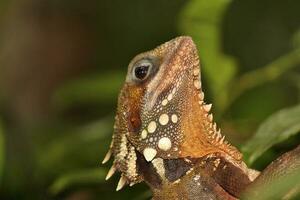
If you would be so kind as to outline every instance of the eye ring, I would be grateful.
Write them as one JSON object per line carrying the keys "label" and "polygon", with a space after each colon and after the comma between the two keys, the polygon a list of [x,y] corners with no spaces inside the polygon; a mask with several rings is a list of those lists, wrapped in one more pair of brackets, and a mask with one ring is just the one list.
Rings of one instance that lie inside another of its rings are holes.
{"label": "eye ring", "polygon": [[153,63],[149,60],[147,59],[143,59],[145,60],[138,61],[138,62],[134,64],[132,72],[132,77],[133,75],[134,80],[138,81],[142,81],[146,79],[150,74],[150,71],[151,73],[153,67]]}

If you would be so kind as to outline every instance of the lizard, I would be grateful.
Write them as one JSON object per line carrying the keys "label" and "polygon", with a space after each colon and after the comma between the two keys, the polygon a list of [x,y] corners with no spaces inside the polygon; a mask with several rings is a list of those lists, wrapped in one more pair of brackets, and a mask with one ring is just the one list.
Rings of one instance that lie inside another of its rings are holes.
{"label": "lizard", "polygon": [[[180,36],[161,45],[152,50],[142,53],[133,58],[129,65],[125,83],[119,95],[113,135],[110,147],[102,163],[106,163],[113,155],[114,159],[113,164],[106,177],[106,181],[117,171],[121,172],[121,177],[116,189],[118,191],[126,185],[132,186],[137,183],[144,182],[149,186],[153,194],[153,200],[176,199],[186,199],[190,200],[203,199],[226,199],[230,200],[239,199],[243,191],[254,183],[257,178],[264,180],[258,171],[248,168],[242,159],[242,153],[227,141],[214,121],[211,111],[212,105],[205,102],[201,81],[200,63],[197,48],[191,37],[187,36]],[[268,170],[265,174],[272,176],[272,171]]]}

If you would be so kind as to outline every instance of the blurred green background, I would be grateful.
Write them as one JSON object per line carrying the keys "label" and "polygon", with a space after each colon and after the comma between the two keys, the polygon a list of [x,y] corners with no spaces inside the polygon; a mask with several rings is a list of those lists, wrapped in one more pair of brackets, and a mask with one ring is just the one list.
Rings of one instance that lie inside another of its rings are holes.
{"label": "blurred green background", "polygon": [[104,178],[111,164],[100,165],[110,143],[118,93],[126,75],[127,65],[132,57],[139,53],[150,49],[179,35],[191,35],[198,46],[202,67],[202,78],[207,102],[213,102],[213,111],[216,119],[229,141],[240,148],[244,155],[245,161],[252,167],[260,170],[281,154],[300,144],[300,99],[300,0],[294,0],[154,0],[150,1],[142,0],[123,1],[111,0],[0,0],[0,199],[61,199],[76,200],[105,199],[150,199],[150,193],[145,185],[141,184],[115,192],[119,174],[105,183]]}

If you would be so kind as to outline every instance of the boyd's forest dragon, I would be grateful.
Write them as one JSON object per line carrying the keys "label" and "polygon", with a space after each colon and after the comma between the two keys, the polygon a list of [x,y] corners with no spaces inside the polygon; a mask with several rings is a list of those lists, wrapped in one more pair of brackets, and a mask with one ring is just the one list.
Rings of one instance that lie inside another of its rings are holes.
{"label": "boyd's forest dragon", "polygon": [[251,185],[272,181],[272,178],[285,173],[284,169],[280,163],[291,164],[300,167],[300,147],[282,156],[259,175],[258,171],[248,168],[242,160],[242,154],[227,142],[214,121],[213,116],[210,112],[212,105],[205,103],[201,83],[199,58],[195,44],[190,37],[182,36],[165,43],[153,50],[138,55],[130,62],[125,83],[119,95],[117,112],[115,120],[114,131],[110,148],[103,161],[105,164],[113,154],[114,162],[106,177],[107,180],[117,171],[121,172],[121,177],[117,187],[117,191],[127,184],[131,186],[144,180],[151,189],[153,194],[153,199],[185,199],[189,200],[204,199],[226,199],[231,200],[240,198],[241,193]]}

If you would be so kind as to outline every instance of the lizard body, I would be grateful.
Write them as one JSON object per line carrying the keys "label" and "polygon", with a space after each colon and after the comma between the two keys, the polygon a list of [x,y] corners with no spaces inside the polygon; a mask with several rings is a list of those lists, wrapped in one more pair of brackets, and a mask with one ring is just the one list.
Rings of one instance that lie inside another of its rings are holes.
{"label": "lizard body", "polygon": [[204,94],[202,90],[200,72],[200,64],[196,46],[190,37],[183,36],[174,39],[161,45],[153,50],[137,55],[129,64],[126,80],[119,96],[114,128],[114,132],[110,149],[104,159],[103,163],[107,162],[113,154],[114,162],[106,177],[107,180],[118,170],[122,174],[116,190],[120,190],[126,184],[132,185],[144,181],[148,184],[153,193],[153,199],[187,199],[191,200],[202,199],[226,199],[231,200],[239,198],[241,193],[260,173],[248,168],[242,160],[242,154],[227,142],[214,121],[211,112],[211,104],[206,104],[204,100]]}

